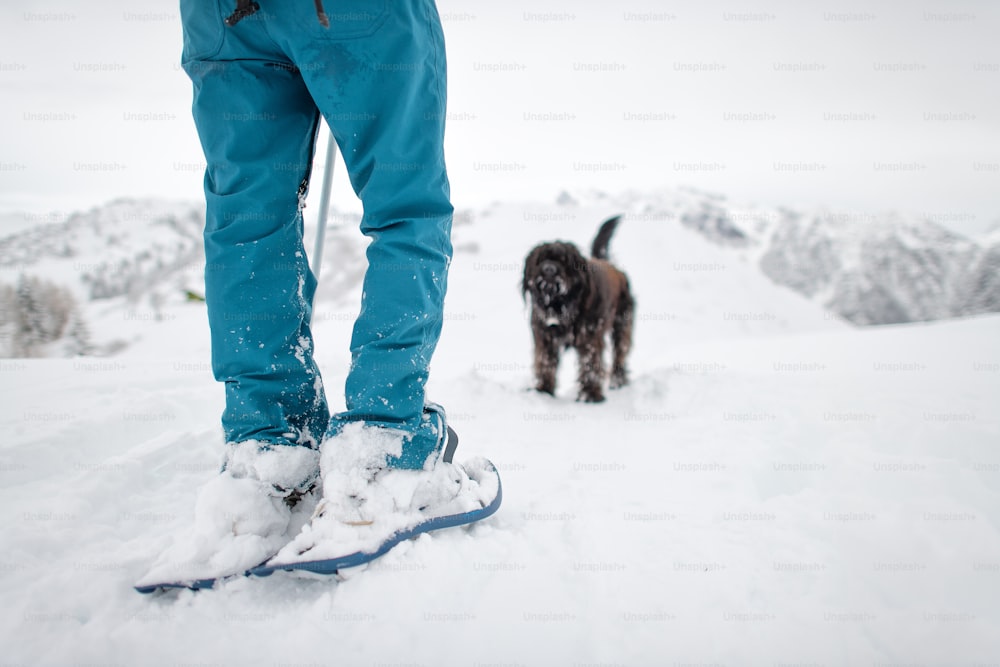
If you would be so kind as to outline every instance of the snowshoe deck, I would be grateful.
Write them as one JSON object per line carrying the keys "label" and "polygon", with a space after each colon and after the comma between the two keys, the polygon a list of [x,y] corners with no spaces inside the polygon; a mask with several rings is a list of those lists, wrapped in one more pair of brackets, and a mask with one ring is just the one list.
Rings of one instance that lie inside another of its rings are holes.
{"label": "snowshoe deck", "polygon": [[277,571],[288,571],[299,570],[322,574],[335,574],[341,569],[358,566],[373,561],[386,553],[400,543],[428,532],[475,523],[492,515],[499,509],[502,501],[502,486],[495,466],[487,462],[491,473],[496,476],[496,495],[489,503],[478,509],[456,514],[435,517],[396,532],[380,544],[378,548],[370,552],[356,552],[337,557],[303,562],[274,565],[261,564],[250,569],[241,575],[235,574],[222,577],[148,584],[134,587],[138,593],[149,594],[162,590],[181,589],[198,590],[211,589],[218,581],[244,576],[255,576],[266,577]]}
{"label": "snowshoe deck", "polygon": [[497,494],[490,503],[479,509],[457,514],[431,518],[416,525],[396,532],[384,541],[376,550],[369,552],[356,552],[332,558],[277,565],[262,565],[251,569],[250,574],[257,576],[268,576],[277,571],[285,571],[302,570],[320,574],[335,574],[341,569],[358,566],[372,561],[383,555],[402,542],[432,531],[474,523],[490,516],[498,510],[502,501],[502,488],[497,477]]}

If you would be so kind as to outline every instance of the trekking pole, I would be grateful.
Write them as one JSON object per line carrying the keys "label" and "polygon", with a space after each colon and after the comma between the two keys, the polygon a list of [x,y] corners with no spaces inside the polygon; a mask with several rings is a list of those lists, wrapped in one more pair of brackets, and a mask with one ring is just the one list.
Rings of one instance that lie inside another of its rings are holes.
{"label": "trekking pole", "polygon": [[337,146],[331,130],[328,141],[325,160],[325,164],[318,216],[318,224],[313,255],[312,270],[317,280],[319,279],[321,267],[327,219],[330,202],[334,163],[336,156]]}

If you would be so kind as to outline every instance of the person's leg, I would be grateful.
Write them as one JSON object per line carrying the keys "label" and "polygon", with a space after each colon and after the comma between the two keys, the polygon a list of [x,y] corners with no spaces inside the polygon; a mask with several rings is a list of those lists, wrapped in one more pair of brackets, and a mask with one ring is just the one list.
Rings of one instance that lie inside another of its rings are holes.
{"label": "person's leg", "polygon": [[407,432],[401,455],[388,461],[394,467],[421,468],[440,443],[441,420],[423,418],[429,364],[441,331],[448,270],[452,252],[450,239],[452,208],[443,151],[446,104],[446,72],[444,40],[437,11],[432,0],[396,0],[363,10],[350,1],[337,6],[346,19],[341,23],[331,14],[331,29],[326,32],[306,16],[302,32],[279,37],[299,67],[310,92],[327,120],[340,147],[353,186],[365,206],[361,229],[371,240],[361,308],[352,336],[352,367],[346,382],[346,411],[333,416],[327,436],[334,436],[347,424],[360,421]]}
{"label": "person's leg", "polygon": [[[319,372],[314,362],[310,319],[315,283],[303,246],[300,201],[310,169],[319,114],[301,77],[268,35],[263,12],[222,30],[217,49],[205,59],[187,59],[184,65],[194,84],[193,114],[208,165],[205,176],[206,224],[204,238],[206,258],[206,297],[212,341],[212,364],[216,379],[225,383],[226,406],[222,421],[227,442],[259,441],[264,447],[276,444],[317,446],[328,425],[328,412]],[[184,21],[196,37],[221,20],[218,3],[201,3]]]}
{"label": "person's leg", "polygon": [[137,587],[146,592],[165,586],[206,584],[218,577],[240,574],[272,557],[296,532],[315,504],[320,455],[317,441],[327,427],[328,415],[319,374],[313,360],[309,322],[315,281],[303,251],[299,188],[309,174],[318,113],[298,73],[269,37],[265,15],[247,17],[231,28],[224,28],[221,3],[180,0],[185,43],[183,63],[194,84],[193,113],[208,164],[205,177],[206,215],[206,294],[211,331],[213,371],[226,387],[226,407],[223,419],[226,441],[221,472],[199,489],[194,524],[162,552]]}

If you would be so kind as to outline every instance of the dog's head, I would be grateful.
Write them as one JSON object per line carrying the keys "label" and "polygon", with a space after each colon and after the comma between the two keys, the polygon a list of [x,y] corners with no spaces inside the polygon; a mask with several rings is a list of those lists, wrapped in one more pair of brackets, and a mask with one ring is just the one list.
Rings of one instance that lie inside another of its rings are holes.
{"label": "dog's head", "polygon": [[526,257],[522,282],[522,295],[531,297],[534,318],[549,327],[566,328],[571,325],[590,289],[591,278],[588,261],[572,243],[556,241],[537,245]]}

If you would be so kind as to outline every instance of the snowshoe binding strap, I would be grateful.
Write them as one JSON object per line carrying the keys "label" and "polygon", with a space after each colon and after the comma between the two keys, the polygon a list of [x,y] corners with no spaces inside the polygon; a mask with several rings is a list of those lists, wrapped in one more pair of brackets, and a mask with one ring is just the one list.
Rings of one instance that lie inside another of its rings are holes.
{"label": "snowshoe binding strap", "polygon": [[458,434],[449,426],[447,426],[447,439],[442,456],[442,460],[446,463],[452,463],[454,455],[458,445]]}

